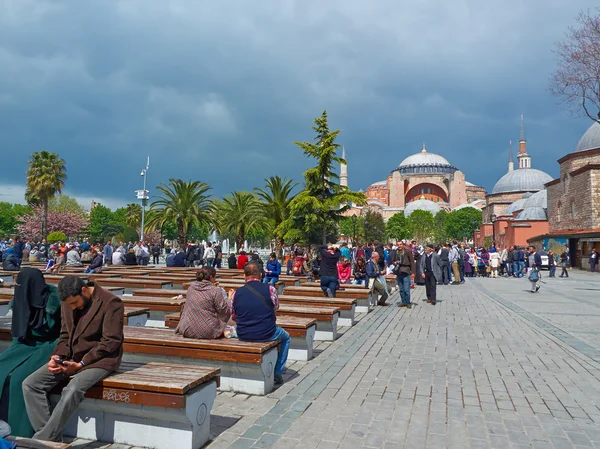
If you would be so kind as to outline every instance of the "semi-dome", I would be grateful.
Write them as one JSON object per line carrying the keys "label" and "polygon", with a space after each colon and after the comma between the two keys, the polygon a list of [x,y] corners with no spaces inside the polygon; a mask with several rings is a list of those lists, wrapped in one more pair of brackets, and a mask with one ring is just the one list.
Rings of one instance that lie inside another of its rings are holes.
{"label": "semi-dome", "polygon": [[526,191],[538,191],[544,189],[546,183],[554,179],[546,173],[536,169],[528,168],[521,168],[509,172],[502,177],[496,184],[493,189],[492,194]]}
{"label": "semi-dome", "polygon": [[418,173],[435,174],[442,174],[453,173],[458,169],[453,166],[443,157],[433,153],[427,152],[425,146],[422,151],[407,157],[401,163],[396,170],[404,174],[414,174]]}
{"label": "semi-dome", "polygon": [[453,211],[458,210],[460,210],[466,208],[471,208],[481,211],[481,208],[476,205],[475,205],[472,203],[464,203],[454,208]]}
{"label": "semi-dome", "polygon": [[594,149],[600,148],[600,125],[597,121],[592,124],[581,138],[578,143],[575,152],[581,152]]}
{"label": "semi-dome", "polygon": [[382,186],[388,185],[387,184],[387,180],[382,180],[384,181],[379,181],[371,184],[369,187]]}
{"label": "semi-dome", "polygon": [[510,204],[505,210],[503,215],[512,215],[513,213],[524,209],[524,204],[527,200],[527,198],[522,198]]}
{"label": "semi-dome", "polygon": [[547,208],[547,190],[543,189],[535,193],[527,198],[523,205],[524,208],[535,207]]}
{"label": "semi-dome", "polygon": [[520,212],[517,216],[515,220],[517,221],[538,220],[547,220],[547,216],[546,209],[541,207],[527,207]]}
{"label": "semi-dome", "polygon": [[406,205],[404,211],[404,216],[409,216],[413,212],[417,210],[422,210],[431,212],[433,216],[443,209],[436,203],[430,200],[424,199],[420,199],[411,202]]}

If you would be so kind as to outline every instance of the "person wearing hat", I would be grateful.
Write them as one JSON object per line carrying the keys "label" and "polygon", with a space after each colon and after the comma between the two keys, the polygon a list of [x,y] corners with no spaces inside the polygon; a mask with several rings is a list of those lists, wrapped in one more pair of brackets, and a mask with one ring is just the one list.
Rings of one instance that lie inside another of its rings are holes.
{"label": "person wearing hat", "polygon": [[434,245],[428,244],[424,254],[420,261],[421,272],[422,272],[421,276],[425,281],[427,303],[435,305],[437,301],[436,293],[437,287],[437,283],[442,281],[442,264],[440,259],[434,250]]}

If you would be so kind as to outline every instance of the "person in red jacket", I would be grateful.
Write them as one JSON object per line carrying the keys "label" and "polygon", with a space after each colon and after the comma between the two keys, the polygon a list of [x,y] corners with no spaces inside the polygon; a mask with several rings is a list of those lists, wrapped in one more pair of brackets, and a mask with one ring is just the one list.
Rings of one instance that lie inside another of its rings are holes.
{"label": "person in red jacket", "polygon": [[338,277],[340,284],[349,284],[351,277],[351,267],[350,260],[343,256],[337,266],[338,273]]}
{"label": "person in red jacket", "polygon": [[237,268],[240,269],[244,269],[245,266],[248,261],[248,257],[245,252],[245,251],[241,250],[240,254],[237,261]]}

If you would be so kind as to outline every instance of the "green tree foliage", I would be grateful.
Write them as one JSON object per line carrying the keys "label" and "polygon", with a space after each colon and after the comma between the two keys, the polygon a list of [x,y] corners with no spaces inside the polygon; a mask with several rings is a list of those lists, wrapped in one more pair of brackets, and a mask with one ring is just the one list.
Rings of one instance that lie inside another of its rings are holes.
{"label": "green tree foliage", "polygon": [[27,172],[27,180],[26,193],[27,197],[33,201],[38,201],[43,206],[42,227],[42,237],[46,237],[47,231],[47,223],[49,203],[50,198],[56,194],[61,192],[66,178],[66,170],[65,161],[56,154],[45,151],[36,152],[31,155]]}
{"label": "green tree foliage", "polygon": [[158,199],[151,204],[147,223],[149,227],[160,229],[168,222],[176,222],[178,243],[182,247],[187,244],[189,232],[194,225],[200,226],[204,223],[209,223],[211,208],[210,195],[208,195],[210,188],[207,184],[199,181],[184,181],[180,179],[170,179],[168,184],[162,184],[156,188],[159,192]]}
{"label": "green tree foliage", "polygon": [[343,213],[349,209],[349,204],[361,205],[366,204],[366,198],[364,194],[351,191],[338,183],[339,176],[333,171],[333,164],[345,163],[345,160],[336,155],[340,145],[334,142],[339,134],[339,130],[329,131],[327,112],[323,111],[322,116],[314,119],[315,124],[312,128],[316,134],[315,143],[309,142],[293,142],[303,150],[305,155],[316,160],[316,166],[304,171],[304,188],[290,203],[290,217],[284,221],[282,228],[286,233],[286,238],[291,240],[300,235],[304,236],[306,240],[311,239],[315,229],[321,232],[321,243],[326,244],[328,230],[332,229],[337,230],[337,223],[343,218]]}
{"label": "green tree foliage", "polygon": [[229,231],[235,233],[235,238],[238,248],[242,246],[246,237],[246,233],[252,230],[256,231],[266,225],[266,219],[262,205],[258,198],[253,194],[249,192],[234,192],[223,199],[222,203],[217,203],[213,206],[216,211],[215,216],[218,222],[216,226],[220,227],[224,231]]}
{"label": "green tree foliage", "polygon": [[390,217],[387,223],[386,228],[387,235],[394,240],[398,240],[409,239],[412,237],[412,233],[408,219],[405,216],[403,212],[399,212]]}
{"label": "green tree foliage", "polygon": [[135,203],[131,203],[126,206],[126,210],[125,223],[128,226],[136,228],[141,227],[141,223],[142,205]]}
{"label": "green tree foliage", "polygon": [[276,251],[283,245],[285,232],[283,228],[282,223],[289,218],[290,212],[290,203],[294,197],[292,193],[293,189],[298,185],[291,180],[285,179],[278,176],[273,176],[265,180],[266,185],[264,189],[259,187],[255,189],[257,195],[263,202],[262,206],[267,219],[271,221],[269,228],[272,230],[272,234],[276,242]]}
{"label": "green tree foliage", "polygon": [[365,235],[365,240],[367,243],[372,241],[377,240],[381,242],[385,241],[386,233],[386,228],[384,220],[381,214],[377,212],[372,212],[369,209],[364,215],[364,220],[363,224]]}
{"label": "green tree foliage", "polygon": [[439,210],[434,217],[434,241],[437,243],[446,243],[449,238],[446,227],[447,221],[448,212],[444,210]]}
{"label": "green tree foliage", "polygon": [[211,230],[209,222],[203,222],[192,227],[189,233],[189,240],[195,240],[196,242],[204,240],[208,240],[209,235]]}
{"label": "green tree foliage", "polygon": [[59,194],[54,196],[49,199],[48,209],[51,211],[65,211],[77,214],[82,216],[86,214],[85,208],[74,198],[64,194]]}
{"label": "green tree foliage", "polygon": [[139,239],[139,235],[135,228],[127,226],[125,226],[121,235],[123,235],[122,236],[121,240],[126,243],[131,242],[133,243],[138,241]]}
{"label": "green tree foliage", "polygon": [[31,213],[31,209],[29,206],[17,204],[13,204],[6,202],[0,202],[0,238],[12,236],[16,233],[16,227],[19,222],[18,217]]}
{"label": "green tree foliage", "polygon": [[449,213],[446,218],[446,230],[450,239],[463,240],[471,238],[473,235],[474,231],[480,227],[482,223],[482,211],[471,207],[466,207],[461,209],[455,210]]}
{"label": "green tree foliage", "polygon": [[412,237],[415,239],[421,244],[431,241],[435,230],[435,222],[434,217],[429,211],[417,210],[410,214],[408,218],[407,218]]}
{"label": "green tree foliage", "polygon": [[[350,239],[354,239],[354,231],[355,231],[353,218],[347,216],[342,218],[338,224],[338,230],[339,234],[342,234]],[[356,216],[356,242],[364,241],[364,218],[360,216]]]}
{"label": "green tree foliage", "polygon": [[53,232],[52,232],[47,235],[47,242],[51,244],[58,242],[65,242],[67,241],[67,237],[65,233],[57,231]]}
{"label": "green tree foliage", "polygon": [[177,225],[173,222],[165,222],[162,227],[161,231],[163,238],[169,240],[173,240],[177,239],[178,235],[177,230]]}
{"label": "green tree foliage", "polygon": [[123,232],[124,226],[121,225],[115,222],[115,218],[113,212],[108,207],[98,204],[91,210],[89,220],[88,233],[88,237],[92,239],[92,241],[103,241]]}

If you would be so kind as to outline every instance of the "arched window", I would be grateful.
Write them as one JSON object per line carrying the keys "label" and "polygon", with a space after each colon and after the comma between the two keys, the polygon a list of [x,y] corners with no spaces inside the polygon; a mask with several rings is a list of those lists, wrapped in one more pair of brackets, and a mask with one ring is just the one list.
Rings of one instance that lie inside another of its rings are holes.
{"label": "arched window", "polygon": [[570,212],[571,216],[571,219],[574,219],[575,217],[575,207],[574,200],[571,200],[571,208]]}

